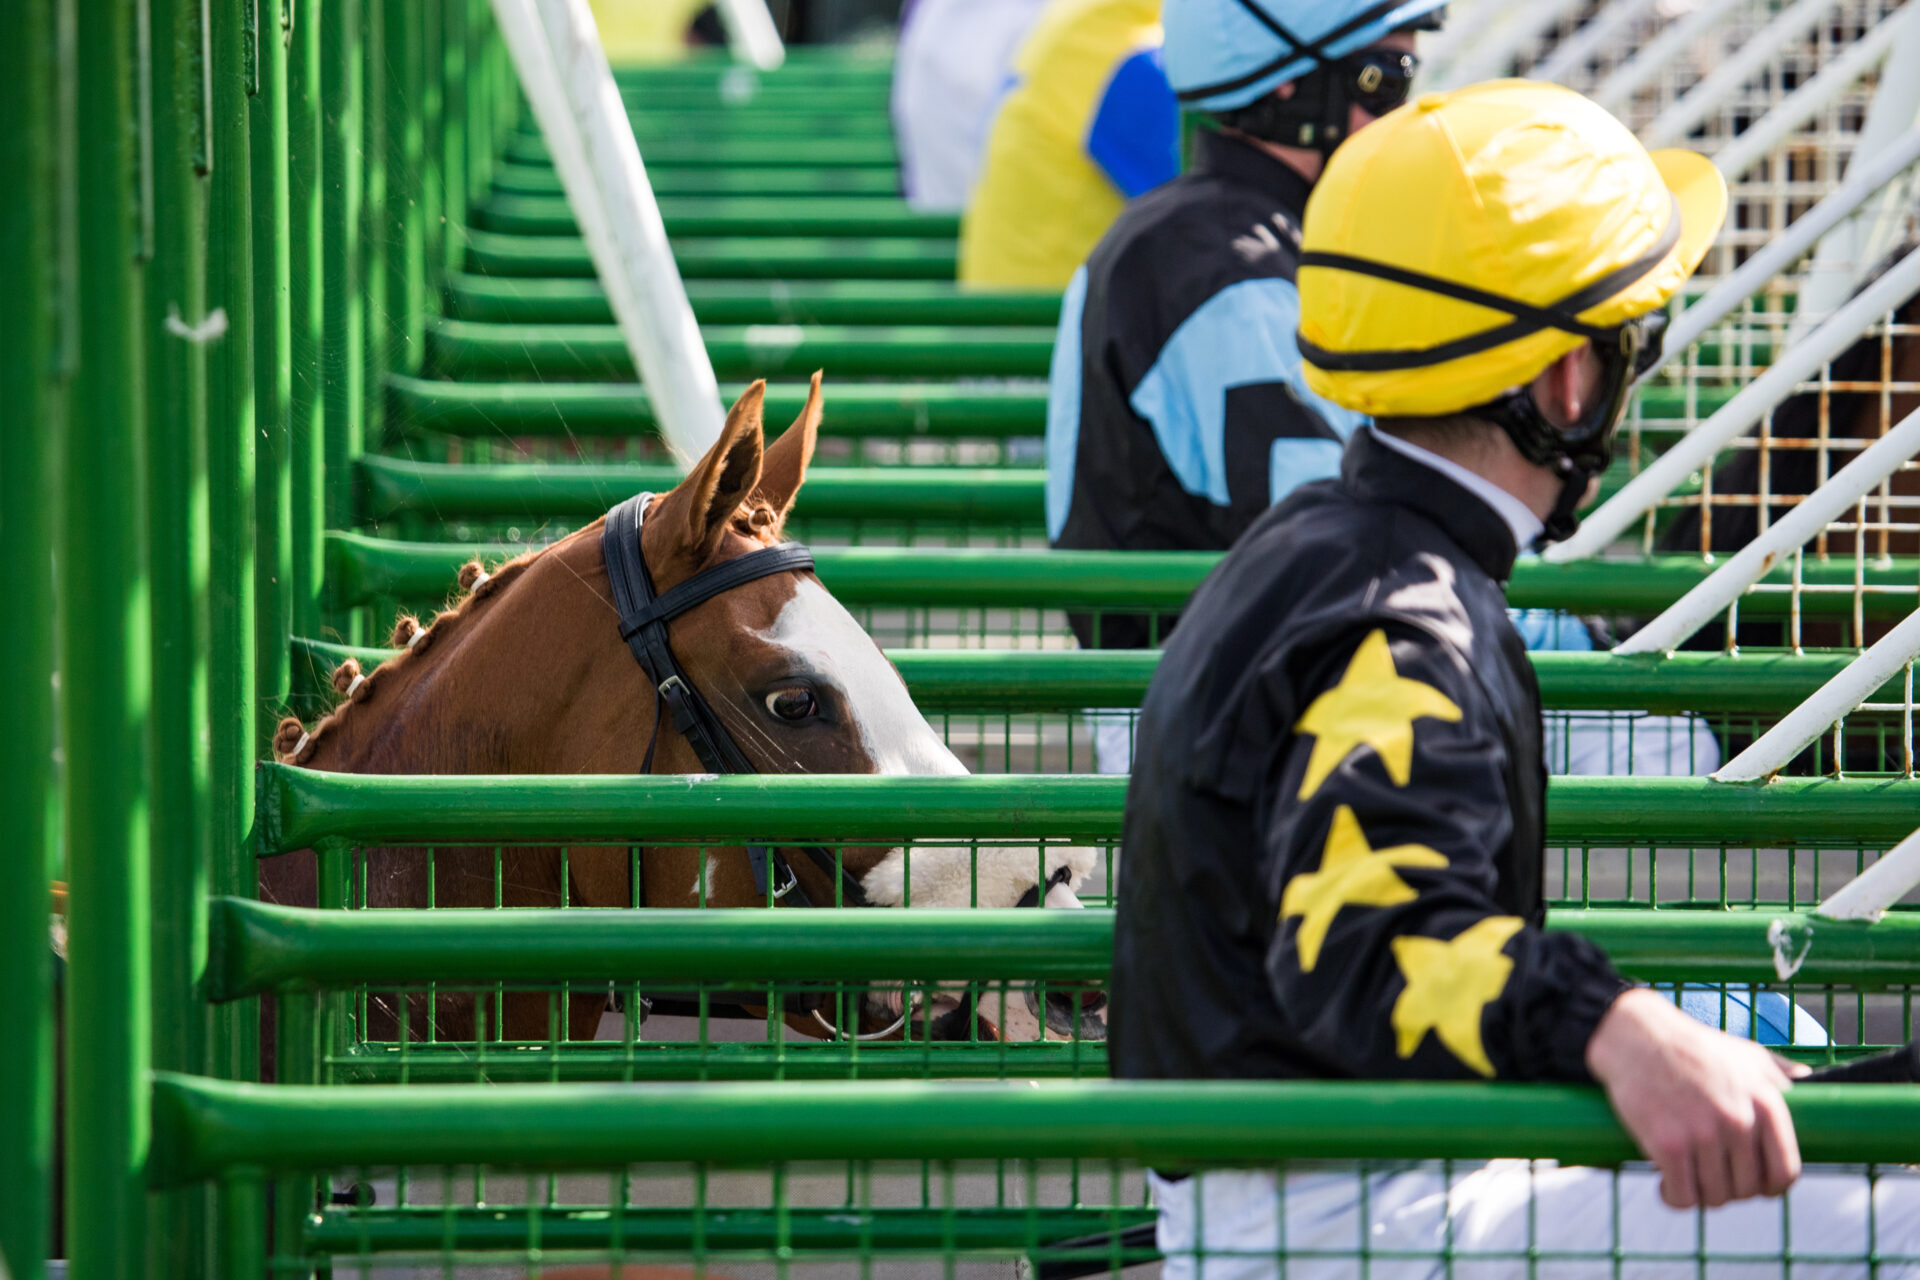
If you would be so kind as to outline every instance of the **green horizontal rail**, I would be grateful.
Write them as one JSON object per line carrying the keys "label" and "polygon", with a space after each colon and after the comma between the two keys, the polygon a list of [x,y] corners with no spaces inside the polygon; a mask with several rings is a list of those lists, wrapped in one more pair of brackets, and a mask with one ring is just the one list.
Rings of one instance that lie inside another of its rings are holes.
{"label": "green horizontal rail", "polygon": [[[1640,711],[1658,714],[1778,715],[1796,706],[1849,663],[1850,653],[1745,650],[1738,654],[1681,652],[1664,658],[1599,652],[1541,652],[1530,654],[1545,709],[1552,711]],[[1158,650],[887,650],[923,713],[1047,712],[1139,707],[1159,662]],[[396,649],[342,645],[295,636],[291,642],[297,693],[332,696],[328,680],[333,669],[350,657],[368,671],[395,654]],[[1901,697],[1901,682],[1895,679],[1874,695],[1874,702]]]}
{"label": "green horizontal rail", "polygon": [[[857,278],[953,280],[957,265],[957,247],[950,241],[907,238],[861,239],[785,236],[683,238],[673,242],[671,247],[683,278]],[[583,277],[595,275],[595,269],[584,241],[574,236],[509,236],[475,229],[466,238],[468,269],[493,275]]]}
{"label": "green horizontal rail", "polygon": [[775,982],[1097,980],[1107,975],[1112,947],[1113,913],[1100,910],[837,910],[780,911],[521,909],[506,911],[401,910],[351,911],[294,908],[223,897],[212,902],[209,997],[219,1002],[270,991],[313,991],[366,983],[552,983],[558,980],[752,986]]}
{"label": "green horizontal rail", "polygon": [[[807,166],[821,168],[868,168],[895,171],[898,158],[891,136],[864,138],[770,138],[737,136],[706,139],[687,137],[659,138],[642,153],[649,173],[670,168],[710,168]],[[545,141],[537,134],[521,133],[509,138],[503,152],[506,159],[523,164],[539,164],[550,160]]]}
{"label": "green horizontal rail", "polygon": [[1109,840],[1117,837],[1126,778],[1111,776],[979,776],[975,777],[791,775],[637,777],[620,775],[473,777],[334,774],[265,763],[260,766],[255,848],[262,855],[302,849],[326,838],[377,842],[381,844],[520,843],[543,841],[728,840],[809,843],[826,839],[896,843],[904,838]]}
{"label": "green horizontal rail", "polygon": [[[645,391],[636,383],[562,383],[549,386],[519,382],[455,383],[390,374],[388,381],[393,429],[433,430],[468,436],[531,435],[630,437],[655,434],[658,425]],[[1040,437],[1045,429],[1046,385],[1039,380],[957,386],[934,383],[870,384],[833,382],[836,369],[828,368],[828,414],[823,430],[841,436],[984,438]],[[799,410],[804,388],[769,391],[768,420],[777,423]],[[1607,474],[1603,486],[1626,474],[1623,458]],[[752,281],[716,282],[755,288],[769,287]],[[739,388],[727,387],[722,393],[730,401]],[[528,280],[523,283],[541,285],[564,282]],[[523,282],[504,277],[498,283],[509,285]]]}
{"label": "green horizontal rail", "polygon": [[[880,547],[817,548],[817,574],[842,602],[852,606],[1020,607],[1119,611],[1178,610],[1220,558],[1213,552],[1146,553]],[[1525,559],[1516,568],[1506,594],[1515,608],[1558,607],[1582,615],[1649,616],[1676,600],[1715,568],[1697,557],[1672,556],[1632,561],[1585,561],[1561,565]],[[472,558],[495,564],[529,548],[491,544],[401,542],[345,531],[327,533],[327,586],[334,608],[357,607],[382,596],[412,599],[445,594],[459,566]],[[1901,618],[1911,612],[1920,593],[1920,563],[1900,559],[1868,569],[1865,580],[1877,590],[1863,601],[1870,618]],[[1802,579],[1814,586],[1846,588],[1855,580],[1851,561],[1808,561]],[[1783,616],[1790,604],[1786,591],[1748,594],[1739,606],[1745,617]],[[1845,590],[1803,594],[1802,609],[1809,614],[1843,615],[1854,606]],[[1784,585],[1792,570],[1783,564],[1762,581]]]}
{"label": "green horizontal rail", "polygon": [[[845,603],[863,605],[960,605],[1139,609],[1178,608],[1219,558],[1211,553],[1140,553],[952,551],[853,547],[816,549],[815,558],[820,577]],[[353,607],[383,596],[413,597],[441,595],[449,590],[458,566],[475,557],[491,564],[529,549],[483,544],[399,542],[351,532],[328,532],[328,582],[334,607]]]}
{"label": "green horizontal rail", "polygon": [[[264,763],[260,767],[254,847],[261,856],[293,851],[328,838],[388,845],[704,841],[719,843],[897,843],[906,839],[1113,841],[1119,837],[1127,778],[1113,775],[1022,775],[934,776],[805,775],[657,776],[596,775],[484,777],[337,774]],[[1548,786],[1547,839],[1606,847],[1889,847],[1920,826],[1920,779],[1778,779],[1765,785],[1728,785],[1697,777],[1555,777]]]}
{"label": "green horizontal rail", "polygon": [[[696,1236],[709,1256],[740,1251],[846,1254],[926,1254],[1016,1257],[1035,1246],[1050,1259],[1078,1257],[1105,1261],[1113,1247],[1104,1243],[1075,1250],[1058,1249],[1059,1243],[1152,1223],[1156,1211],[1137,1207],[1032,1208],[881,1208],[784,1206],[777,1210],[752,1208],[577,1210],[561,1208],[414,1209],[332,1212],[309,1216],[301,1238],[309,1250],[323,1254],[436,1253],[450,1247],[462,1252],[520,1252],[536,1247],[551,1256],[560,1251],[686,1252]],[[1125,1252],[1127,1262],[1152,1260],[1158,1254],[1136,1249]]]}
{"label": "green horizontal rail", "polygon": [[672,99],[645,86],[622,93],[635,134],[643,138],[671,130],[688,137],[757,136],[879,137],[890,134],[892,126],[884,95],[877,95],[870,89],[835,90],[829,86],[813,86],[782,92],[775,98],[729,106],[708,99],[703,101],[676,93]]}
{"label": "green horizontal rail", "polygon": [[[959,233],[958,215],[915,212],[900,197],[662,197],[659,202],[666,230],[673,237],[750,236],[814,236],[835,238],[881,236],[953,240]],[[566,197],[501,194],[475,206],[475,225],[493,231],[517,235],[576,236],[581,233]]]}
{"label": "green horizontal rail", "polygon": [[[827,169],[788,165],[759,168],[649,168],[648,179],[657,196],[812,196],[816,195],[869,196],[899,195],[899,174],[892,169]],[[493,189],[508,194],[564,194],[556,171],[549,166],[501,162],[493,171]]]}
{"label": "green horizontal rail", "polygon": [[[792,325],[702,326],[702,337],[716,374],[722,377],[804,376],[822,368],[836,377],[1047,377],[1054,341],[1054,328]],[[425,372],[449,379],[633,378],[633,362],[619,328],[613,325],[551,324],[500,324],[459,320],[434,320],[426,326]]]}
{"label": "green horizontal rail", "polygon": [[[830,1043],[640,1042],[634,1044],[521,1042],[487,1043],[483,1056],[472,1044],[382,1043],[353,1045],[326,1060],[331,1079],[343,1084],[415,1083],[420,1084],[711,1080],[715,1081],[893,1079],[1103,1079],[1108,1073],[1108,1058],[1102,1041],[942,1042],[932,1048],[925,1042]],[[1797,1055],[1824,1064],[1825,1049]],[[985,1011],[997,1017],[997,995]]]}
{"label": "green horizontal rail", "polygon": [[[584,524],[639,491],[666,492],[684,477],[680,470],[667,464],[496,465],[468,466],[417,462],[381,455],[368,455],[356,460],[364,517],[378,522],[408,515],[437,520],[504,518],[569,518]],[[794,511],[799,518],[813,520],[937,523],[944,521],[1038,527],[1042,520],[1044,473],[1036,468],[874,468],[811,466]]]}
{"label": "green horizontal rail", "polygon": [[[967,290],[945,281],[839,280],[771,281],[745,280],[695,280],[687,282],[687,292],[697,319],[704,324],[986,325],[1054,328],[1059,316],[1059,294],[1052,292],[988,292]],[[477,276],[456,272],[448,282],[449,314],[459,319],[500,323],[613,324],[611,309],[598,279]]]}
{"label": "green horizontal rail", "polygon": [[[802,1161],[1113,1160],[1165,1168],[1272,1163],[1289,1159],[1480,1159],[1529,1157],[1607,1166],[1639,1157],[1599,1089],[1550,1085],[1342,1082],[904,1082],[500,1086],[270,1086],[155,1073],[150,1178],[159,1189],[190,1184],[242,1166],[270,1174],[366,1167],[487,1165],[523,1168],[616,1168],[632,1164],[693,1163],[757,1167]],[[1787,1094],[1803,1157],[1810,1162],[1920,1162],[1920,1092],[1903,1086],[1803,1085]]]}
{"label": "green horizontal rail", "polygon": [[[531,435],[631,437],[656,433],[658,420],[646,391],[635,383],[538,384],[453,382],[389,375],[390,431],[435,431],[465,437],[495,438]],[[836,384],[829,369],[822,433],[835,438],[953,438],[1038,437],[1045,430],[1046,385],[1039,381],[963,388],[945,384]],[[806,387],[798,383],[769,386],[764,413],[770,430],[783,430],[803,409]],[[738,384],[721,387],[723,401],[730,404],[745,388]]]}
{"label": "green horizontal rail", "polygon": [[[532,909],[504,911],[401,910],[351,911],[290,908],[231,897],[212,902],[209,998],[219,1002],[270,992],[338,990],[357,985],[553,984],[561,981],[716,986],[877,981],[1104,981],[1110,973],[1114,926],[1112,910],[845,910],[775,911]],[[1795,984],[1873,988],[1920,982],[1920,912],[1895,913],[1874,924],[1842,923],[1791,912],[1641,908],[1553,911],[1548,925],[1595,941],[1627,976],[1649,982],[1776,983],[1769,930],[1782,921],[1813,939]]]}
{"label": "green horizontal rail", "polygon": [[[1057,292],[981,292],[940,281],[843,280],[772,281],[738,280],[693,280],[686,287],[696,318],[704,324],[968,325],[1054,327],[1060,314]],[[493,277],[454,273],[447,286],[449,315],[459,319],[500,323],[609,324],[614,318],[598,279]]]}

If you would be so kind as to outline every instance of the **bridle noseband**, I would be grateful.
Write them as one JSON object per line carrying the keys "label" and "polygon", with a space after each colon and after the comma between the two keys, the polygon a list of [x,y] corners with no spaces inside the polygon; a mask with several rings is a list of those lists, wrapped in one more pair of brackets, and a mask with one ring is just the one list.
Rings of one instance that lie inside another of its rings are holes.
{"label": "bridle noseband", "polygon": [[[644,492],[614,507],[605,518],[602,545],[622,635],[655,690],[655,723],[640,772],[651,773],[664,710],[671,710],[675,730],[685,737],[705,769],[716,774],[750,774],[758,772],[679,665],[669,642],[669,622],[703,603],[743,585],[779,573],[812,571],[815,559],[807,546],[791,542],[760,549],[702,571],[662,594],[656,590],[640,546],[645,513],[655,495]],[[770,867],[782,877],[772,890],[772,900],[790,899],[797,906],[814,905],[779,849],[751,844],[746,847],[760,897],[768,897]],[[858,881],[824,848],[803,845],[803,852],[839,887],[842,905],[869,905]]]}

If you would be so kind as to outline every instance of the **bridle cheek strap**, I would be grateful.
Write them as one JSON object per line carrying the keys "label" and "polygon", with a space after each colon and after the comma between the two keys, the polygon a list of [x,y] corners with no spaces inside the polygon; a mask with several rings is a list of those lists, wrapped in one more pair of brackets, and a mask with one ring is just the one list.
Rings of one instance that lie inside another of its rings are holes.
{"label": "bridle cheek strap", "polygon": [[[781,573],[811,571],[815,563],[810,549],[794,542],[760,549],[700,572],[664,593],[657,592],[644,560],[640,539],[646,511],[655,495],[644,492],[616,506],[606,516],[601,543],[622,635],[655,690],[654,724],[641,772],[651,773],[664,712],[670,712],[675,730],[686,739],[704,768],[713,774],[750,774],[758,772],[679,666],[669,642],[669,622],[715,597],[759,579]],[[791,895],[798,906],[812,904],[779,851],[762,846],[747,847],[759,892],[765,897],[771,872],[784,873],[784,884],[774,885],[775,900]],[[859,883],[825,850],[807,846],[805,852],[839,887],[845,905],[867,905]]]}

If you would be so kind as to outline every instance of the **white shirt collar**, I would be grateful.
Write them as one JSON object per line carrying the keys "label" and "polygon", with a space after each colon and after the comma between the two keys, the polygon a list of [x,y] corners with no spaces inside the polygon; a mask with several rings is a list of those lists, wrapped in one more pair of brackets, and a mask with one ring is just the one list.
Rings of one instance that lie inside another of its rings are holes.
{"label": "white shirt collar", "polygon": [[1531,551],[1544,528],[1543,521],[1515,496],[1474,472],[1440,455],[1404,440],[1369,424],[1367,428],[1376,440],[1399,454],[1436,470],[1487,503],[1506,523],[1513,535],[1518,553]]}

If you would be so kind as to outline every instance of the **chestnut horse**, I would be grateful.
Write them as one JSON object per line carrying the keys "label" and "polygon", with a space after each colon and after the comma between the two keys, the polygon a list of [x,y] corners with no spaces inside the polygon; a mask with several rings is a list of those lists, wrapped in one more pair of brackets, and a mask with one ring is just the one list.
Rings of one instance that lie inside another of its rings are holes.
{"label": "chestnut horse", "polygon": [[[285,762],[319,770],[383,774],[638,774],[655,734],[656,693],[623,639],[602,548],[602,520],[483,575],[471,564],[461,575],[468,596],[424,628],[404,617],[394,635],[402,650],[363,677],[353,665],[336,674],[349,696],[311,730],[292,719],[281,724],[275,745]],[[768,773],[959,774],[966,772],[914,705],[901,678],[872,639],[811,572],[780,572],[727,590],[672,621],[671,642],[681,667],[756,769]],[[795,424],[768,447],[762,429],[763,383],[754,383],[731,409],[718,442],[678,486],[653,501],[644,520],[640,551],[659,591],[778,541],[815,447],[821,414],[819,374]],[[917,847],[909,863],[901,849],[848,847],[842,853],[846,870],[872,906],[1013,908],[1025,899],[1077,906],[1072,892],[1092,867],[1090,850],[1048,850],[1043,864],[1030,850]],[[636,901],[624,848],[572,849],[563,863],[559,848],[504,848],[497,868],[492,849],[439,850],[432,871],[433,905],[523,907],[625,907]],[[639,900],[649,907],[749,907],[766,903],[745,850],[662,846],[645,852]],[[366,850],[365,906],[423,907],[429,904],[429,862],[420,849]],[[262,862],[262,899],[301,906],[317,903],[316,858],[306,850]],[[704,773],[701,762],[668,717],[650,759],[654,774]],[[547,1037],[546,996],[532,992],[504,1015],[508,1038]],[[441,997],[434,1011],[439,1036],[460,1041],[474,1034],[473,1000]],[[786,860],[811,902],[837,901],[832,875],[795,850]],[[590,1040],[604,1000],[581,995],[569,1012],[569,1036]]]}

